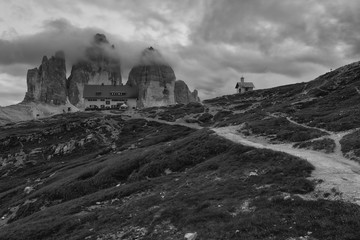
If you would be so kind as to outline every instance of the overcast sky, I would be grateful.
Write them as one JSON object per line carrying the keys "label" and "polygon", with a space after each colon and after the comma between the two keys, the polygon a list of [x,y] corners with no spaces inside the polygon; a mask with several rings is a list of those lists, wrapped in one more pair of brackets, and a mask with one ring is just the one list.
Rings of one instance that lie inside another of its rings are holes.
{"label": "overcast sky", "polygon": [[327,71],[358,60],[360,51],[360,1],[356,0],[196,0],[38,0],[0,0],[0,105],[4,106],[21,101],[26,93],[26,70],[39,66],[43,55],[51,56],[56,50],[63,49],[66,55],[69,75],[72,63],[76,60],[96,32],[103,33],[115,47],[122,60],[122,71],[124,84],[137,55],[143,48],[151,45],[160,50],[172,66],[178,79],[185,80],[191,89],[197,88],[201,98],[205,99],[235,92],[234,86],[242,75],[246,81],[252,81],[257,89],[312,80]]}

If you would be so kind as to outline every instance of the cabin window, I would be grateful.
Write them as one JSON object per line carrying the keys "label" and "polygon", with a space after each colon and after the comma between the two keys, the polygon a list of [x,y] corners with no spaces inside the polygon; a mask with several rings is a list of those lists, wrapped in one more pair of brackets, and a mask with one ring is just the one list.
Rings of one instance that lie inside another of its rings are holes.
{"label": "cabin window", "polygon": [[95,95],[97,96],[101,96],[101,92],[96,92]]}
{"label": "cabin window", "polygon": [[110,101],[106,101],[106,105],[109,105],[110,103]]}
{"label": "cabin window", "polygon": [[110,92],[110,95],[113,96],[123,96],[127,94],[124,92]]}
{"label": "cabin window", "polygon": [[105,105],[102,105],[99,107],[104,108],[105,108]]}

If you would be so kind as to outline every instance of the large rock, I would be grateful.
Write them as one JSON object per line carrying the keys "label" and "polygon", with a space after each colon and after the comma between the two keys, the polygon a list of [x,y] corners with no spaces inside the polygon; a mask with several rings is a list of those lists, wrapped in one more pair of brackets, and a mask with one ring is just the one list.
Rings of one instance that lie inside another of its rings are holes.
{"label": "large rock", "polygon": [[67,82],[69,101],[74,105],[82,108],[84,103],[83,96],[84,84],[100,85],[98,84],[111,85],[118,85],[122,84],[120,61],[115,57],[114,50],[114,46],[109,43],[104,34],[95,34],[91,47],[87,48],[84,59],[78,62],[72,66],[71,74]]}
{"label": "large rock", "polygon": [[166,106],[167,105],[175,104],[175,95],[174,97],[175,82],[176,78],[173,70],[166,62],[160,53],[160,52],[151,47],[144,50],[138,65],[132,68],[129,74],[127,85],[134,86],[138,87],[139,91],[138,107]]}
{"label": "large rock", "polygon": [[196,89],[192,92],[189,89],[187,85],[184,81],[180,80],[177,80],[175,83],[175,91],[174,89],[175,99],[176,103],[187,104],[191,102],[200,102],[200,98],[198,97],[198,93]]}
{"label": "large rock", "polygon": [[67,99],[66,92],[66,67],[65,63],[64,54],[61,50],[49,59],[45,56],[43,57],[42,62],[39,68],[29,69],[27,75],[27,91],[23,102],[33,102],[52,103],[58,105],[65,104]]}

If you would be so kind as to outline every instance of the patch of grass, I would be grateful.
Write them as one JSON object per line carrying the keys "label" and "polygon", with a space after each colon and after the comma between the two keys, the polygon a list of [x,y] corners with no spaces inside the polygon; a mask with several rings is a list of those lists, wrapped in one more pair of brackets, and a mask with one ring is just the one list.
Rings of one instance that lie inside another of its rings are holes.
{"label": "patch of grass", "polygon": [[251,130],[253,134],[258,134],[264,136],[272,136],[271,140],[283,141],[292,142],[300,142],[327,135],[327,133],[317,130],[307,128],[296,125],[290,122],[285,118],[282,117],[278,118],[274,118],[270,117],[265,119],[251,122],[249,123],[247,128]]}
{"label": "patch of grass", "polygon": [[213,118],[214,121],[216,122],[224,120],[224,118],[225,118],[230,115],[234,113],[231,111],[223,110],[225,111],[220,111],[215,114]]}
{"label": "patch of grass", "polygon": [[235,105],[237,106],[232,107],[231,111],[232,110],[245,110],[251,106],[252,106],[252,103],[244,103],[240,104]]}
{"label": "patch of grass", "polygon": [[141,112],[149,117],[154,118],[158,116],[160,118],[159,119],[171,122],[173,122],[190,114],[199,114],[205,112],[205,107],[200,103],[192,102],[185,105],[183,104],[178,104],[165,107],[142,109]]}
{"label": "patch of grass", "polygon": [[199,116],[198,121],[199,121],[203,123],[207,123],[211,121],[213,117],[213,115],[209,113],[206,112]]}
{"label": "patch of grass", "polygon": [[324,139],[309,141],[297,143],[292,146],[295,148],[302,148],[314,150],[318,151],[322,151],[326,153],[333,153],[335,149],[336,145],[333,139],[328,138],[324,138]]}
{"label": "patch of grass", "polygon": [[[106,152],[101,148],[96,150],[90,149],[82,155],[70,154],[66,161],[45,161],[41,167],[34,166],[25,171],[14,171],[12,175],[3,178],[0,212],[7,215],[9,207],[20,206],[18,213],[8,225],[1,228],[0,239],[16,240],[21,239],[96,239],[100,236],[113,236],[124,230],[126,234],[121,236],[131,239],[180,239],[188,232],[197,232],[199,239],[280,239],[310,235],[317,239],[358,239],[360,206],[342,202],[320,201],[305,201],[296,195],[312,192],[315,183],[309,180],[313,166],[302,159],[280,152],[243,146],[219,137],[209,130],[205,129],[197,131],[181,126],[173,126],[142,120],[132,120],[125,122],[118,119],[116,129],[120,131],[119,138],[114,140],[118,148],[115,152]],[[224,124],[247,122],[251,127],[258,128],[260,132],[285,130],[296,132],[303,130],[279,120],[265,118],[265,112],[258,110],[251,110],[245,115],[229,114],[219,118],[217,124],[225,119]],[[35,183],[38,177],[43,182],[35,187],[35,191],[29,194],[22,193],[25,185]],[[104,121],[100,119],[85,129],[97,128]],[[11,182],[12,177],[19,185],[14,184],[9,189],[4,185]],[[279,89],[282,95],[288,94],[289,88]],[[294,139],[294,135],[285,135],[284,139]],[[246,96],[259,97],[258,93],[250,93]],[[35,200],[33,203],[24,204],[25,200]],[[269,130],[265,128],[265,123],[270,124]],[[233,96],[239,101],[244,97]],[[139,230],[146,230],[140,237]],[[305,132],[306,136],[312,136],[310,132]],[[107,120],[114,120],[110,115]],[[107,130],[102,125],[102,131]]]}
{"label": "patch of grass", "polygon": [[358,161],[360,162],[360,131],[356,131],[352,133],[345,136],[340,140],[341,148],[342,153],[347,157],[353,160]]}
{"label": "patch of grass", "polygon": [[224,117],[225,118],[218,118],[218,120],[215,124],[216,127],[222,127],[234,125],[241,125],[241,124],[250,122],[259,121],[265,117],[266,117],[266,113],[261,110],[254,109],[249,111],[245,114],[241,113],[235,114],[229,114]]}
{"label": "patch of grass", "polygon": [[176,126],[163,124],[153,121],[149,121],[138,119],[127,122],[122,129],[120,137],[115,141],[120,150],[125,150],[132,146],[136,146],[137,148],[141,148],[150,146],[184,137],[195,131],[190,128],[182,126]]}

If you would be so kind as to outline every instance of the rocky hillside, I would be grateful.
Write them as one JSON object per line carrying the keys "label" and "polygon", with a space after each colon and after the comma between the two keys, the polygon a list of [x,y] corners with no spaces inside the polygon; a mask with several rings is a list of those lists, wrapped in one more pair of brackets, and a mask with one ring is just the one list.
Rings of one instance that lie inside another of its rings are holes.
{"label": "rocky hillside", "polygon": [[359,143],[360,127],[358,104],[360,96],[359,63],[354,63],[326,74],[309,83],[302,83],[206,100],[204,104],[194,103],[146,108],[132,114],[116,112],[82,112],[57,115],[46,119],[5,125],[0,127],[0,239],[175,239],[282,239],[286,240],[347,239],[360,239],[359,229],[360,199],[360,147]]}

